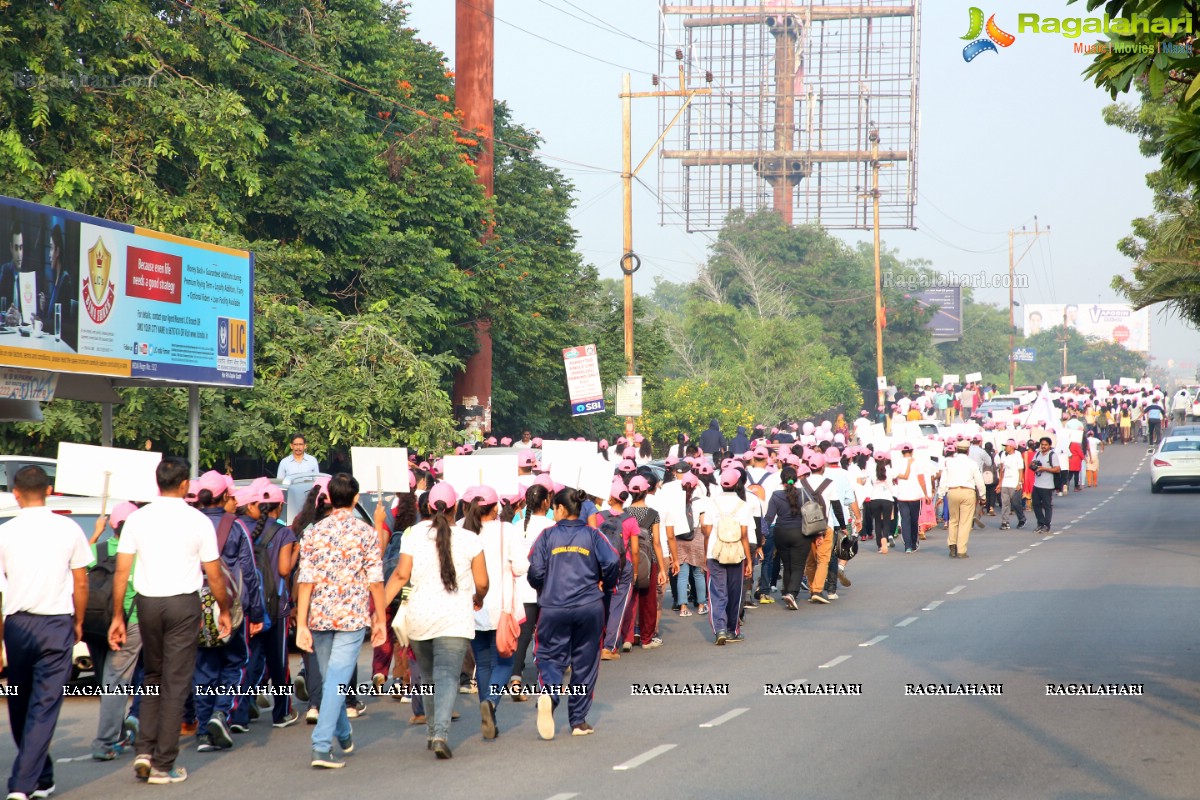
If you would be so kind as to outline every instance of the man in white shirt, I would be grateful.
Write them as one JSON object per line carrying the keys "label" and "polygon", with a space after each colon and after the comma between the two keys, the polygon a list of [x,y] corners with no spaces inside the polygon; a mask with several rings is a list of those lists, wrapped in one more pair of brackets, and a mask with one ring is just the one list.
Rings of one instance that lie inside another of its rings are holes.
{"label": "man in white shirt", "polygon": [[143,696],[134,775],[155,785],[186,781],[187,771],[175,765],[185,701],[191,693],[202,614],[199,592],[205,579],[220,610],[217,625],[221,638],[231,635],[230,603],[220,566],[214,527],[204,515],[183,501],[189,489],[190,465],[181,458],[164,458],[156,469],[156,480],[161,497],[128,516],[122,531],[113,583],[114,612],[108,640],[113,649],[120,649],[126,637],[123,603],[134,557],[139,562],[134,581],[145,672],[144,686],[157,688],[158,694]]}
{"label": "man in white shirt", "polygon": [[871,427],[871,423],[868,412],[865,409],[860,412],[860,416],[854,421],[853,430],[856,444],[864,445],[868,433]]}
{"label": "man in white shirt", "polygon": [[943,483],[938,492],[949,497],[950,519],[948,535],[949,558],[968,558],[967,548],[978,500],[983,499],[986,490],[978,463],[967,455],[971,443],[961,439],[956,446],[956,454],[945,461]]}
{"label": "man in white shirt", "polygon": [[8,800],[25,800],[30,797],[48,797],[54,790],[54,767],[49,751],[62,703],[64,687],[70,677],[73,646],[80,640],[88,593],[86,566],[92,561],[85,534],[76,522],[53,513],[44,506],[51,489],[48,476],[41,467],[29,464],[14,475],[13,491],[21,512],[0,528],[0,587],[4,619],[0,629],[7,657],[7,678],[11,694],[6,698],[10,723],[17,750],[8,785]]}
{"label": "man in white shirt", "polygon": [[319,465],[316,458],[306,453],[306,439],[301,433],[295,433],[291,440],[291,454],[280,462],[277,471],[277,479],[282,480],[296,476],[319,473]]}
{"label": "man in white shirt", "polygon": [[1000,486],[1001,504],[1002,509],[999,530],[1010,530],[1009,518],[1014,511],[1018,519],[1017,529],[1023,528],[1026,522],[1022,498],[1022,490],[1024,471],[1024,457],[1016,451],[1017,443],[1013,438],[1006,441],[1004,451],[997,460],[998,476]]}

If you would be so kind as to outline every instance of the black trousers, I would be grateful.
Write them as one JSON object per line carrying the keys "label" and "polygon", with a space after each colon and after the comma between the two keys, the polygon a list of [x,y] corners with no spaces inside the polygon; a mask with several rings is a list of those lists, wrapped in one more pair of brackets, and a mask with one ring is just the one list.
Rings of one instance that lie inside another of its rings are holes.
{"label": "black trousers", "polygon": [[179,751],[180,726],[183,719],[184,703],[192,694],[200,625],[202,616],[199,595],[195,593],[162,597],[138,596],[136,601],[142,640],[142,653],[145,673],[144,687],[158,687],[158,696],[147,694],[142,701],[137,753],[149,755],[154,769],[164,771],[172,770]]}
{"label": "black trousers", "polygon": [[512,676],[523,679],[522,674],[525,668],[527,652],[533,637],[539,614],[539,607],[537,603],[523,603],[526,615],[525,621],[521,624],[516,651],[514,657]]}
{"label": "black trousers", "polygon": [[[806,564],[812,544],[811,540],[803,535],[802,528],[793,528],[775,527],[775,545],[781,559],[783,570],[783,583],[782,594],[789,594],[795,597],[801,593],[801,581],[805,574]],[[813,592],[820,591],[820,587],[813,587]]]}
{"label": "black trousers", "polygon": [[63,699],[63,687],[70,678],[72,652],[75,642],[73,617],[69,615],[38,615],[16,611],[5,620],[4,635],[9,686],[16,692],[6,698],[11,730],[17,747],[17,754],[8,783],[8,791],[31,795],[37,789],[54,785],[54,770],[49,751]]}
{"label": "black trousers", "polygon": [[1047,527],[1051,526],[1053,497],[1053,490],[1049,488],[1042,488],[1034,487],[1032,491],[1032,501],[1033,511],[1039,527]]}

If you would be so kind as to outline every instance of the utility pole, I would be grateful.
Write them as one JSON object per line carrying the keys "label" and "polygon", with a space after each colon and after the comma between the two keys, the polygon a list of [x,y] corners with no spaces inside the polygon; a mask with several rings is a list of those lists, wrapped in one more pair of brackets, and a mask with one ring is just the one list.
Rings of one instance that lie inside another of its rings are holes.
{"label": "utility pole", "polygon": [[[663,90],[644,92],[632,92],[630,73],[624,73],[620,96],[622,103],[623,165],[622,172],[623,206],[623,253],[620,263],[624,281],[624,339],[627,376],[635,375],[634,346],[634,306],[633,275],[640,266],[640,259],[633,250],[632,182],[697,95],[711,95],[711,88],[688,89],[686,83],[682,49],[677,49],[679,88],[675,90]],[[632,164],[632,98],[659,98],[678,97],[686,99],[677,113],[666,126],[636,168]],[[635,430],[634,417],[626,417],[625,435],[631,438]],[[706,72],[705,81],[711,85],[712,73]],[[659,75],[652,78],[653,86],[659,85]]]}
{"label": "utility pole", "polygon": [[872,187],[870,193],[873,204],[874,283],[875,289],[875,331],[878,390],[877,395],[877,404],[879,408],[885,408],[886,398],[886,387],[883,383],[884,369],[883,346],[883,311],[880,252],[881,247],[880,228],[880,209],[879,170],[881,165],[879,159],[879,131],[872,125],[868,138],[871,144]]}
{"label": "utility pole", "polygon": [[[1015,392],[1015,362],[1014,358],[1015,342],[1014,296],[1015,282],[1015,267],[1029,252],[1039,236],[1044,234],[1049,235],[1051,227],[1047,226],[1044,230],[1039,228],[1036,214],[1034,218],[1035,230],[1030,232],[1024,230],[1018,231],[1010,228],[1009,235],[1009,326],[1010,330],[1009,345],[1009,393]],[[1032,236],[1033,239],[1018,259],[1014,260],[1014,240],[1015,236]]]}
{"label": "utility pole", "polygon": [[1065,376],[1069,373],[1067,372],[1068,364],[1068,351],[1069,333],[1067,315],[1064,308],[1063,321],[1063,331],[1058,341],[1062,343],[1061,351],[1062,353],[1062,369],[1061,376]]}

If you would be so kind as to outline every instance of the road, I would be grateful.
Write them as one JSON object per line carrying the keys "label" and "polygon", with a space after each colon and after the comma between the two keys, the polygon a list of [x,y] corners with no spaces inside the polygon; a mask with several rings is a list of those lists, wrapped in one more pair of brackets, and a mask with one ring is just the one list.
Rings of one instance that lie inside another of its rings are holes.
{"label": "road", "polygon": [[[234,781],[278,797],[312,797],[346,791],[363,798],[428,797],[548,798],[658,796],[848,798],[1196,798],[1200,784],[1200,637],[1195,620],[1200,558],[1194,490],[1172,491],[1151,498],[1144,448],[1111,447],[1103,458],[1100,487],[1056,499],[1054,535],[997,531],[995,517],[971,538],[970,560],[948,560],[940,528],[918,553],[878,555],[870,545],[849,565],[854,584],[830,607],[804,606],[792,613],[777,604],[749,611],[745,644],[718,648],[708,643],[705,617],[667,620],[663,648],[604,664],[591,719],[597,733],[589,737],[563,736],[564,708],[556,741],[537,739],[533,703],[501,706],[497,741],[481,740],[474,696],[458,696],[463,719],[452,726],[453,760],[439,763],[424,749],[425,729],[407,724],[410,706],[385,698],[371,699],[369,713],[354,723],[356,748],[344,770],[323,772],[308,768],[310,727],[274,730],[261,721],[224,754],[183,753],[190,780],[168,790],[173,798],[206,798],[239,790]],[[135,787],[129,756],[107,765],[84,760],[58,764],[59,793],[71,797],[120,797]],[[71,698],[65,705],[53,753],[59,759],[86,756],[95,725],[95,701]],[[632,683],[729,683],[728,696],[633,697]],[[764,696],[764,684],[861,684],[861,696]],[[1142,696],[1047,696],[1047,684],[1142,684]],[[988,696],[905,696],[906,684],[1000,684],[1003,694]],[[0,762],[10,763],[14,749],[7,731],[0,742]],[[369,653],[364,649],[362,675],[369,672]]]}

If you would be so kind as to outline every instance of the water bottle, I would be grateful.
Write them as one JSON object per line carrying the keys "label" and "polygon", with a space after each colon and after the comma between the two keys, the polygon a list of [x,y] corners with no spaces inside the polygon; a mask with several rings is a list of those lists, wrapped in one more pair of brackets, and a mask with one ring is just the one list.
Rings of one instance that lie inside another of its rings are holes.
{"label": "water bottle", "polygon": [[55,342],[60,342],[62,337],[62,303],[56,303],[54,307],[54,338]]}

